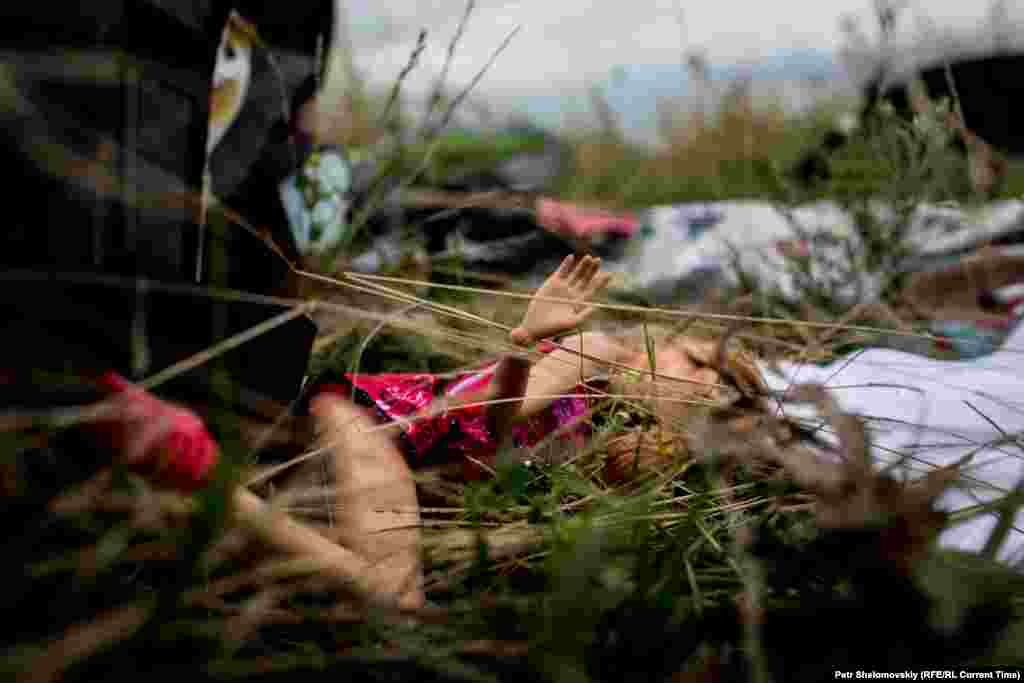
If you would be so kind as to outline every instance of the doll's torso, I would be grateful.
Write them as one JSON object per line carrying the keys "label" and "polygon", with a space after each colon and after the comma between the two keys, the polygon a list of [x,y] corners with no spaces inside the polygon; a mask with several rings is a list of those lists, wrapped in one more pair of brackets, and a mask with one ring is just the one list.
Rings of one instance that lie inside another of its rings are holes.
{"label": "doll's torso", "polygon": [[[448,379],[425,373],[346,374],[346,389],[357,403],[373,408],[379,419],[386,421],[409,420],[403,425],[399,441],[412,466],[422,466],[455,459],[471,457],[486,459],[496,454],[498,445],[491,419],[485,407],[471,404],[428,417],[415,417],[440,398],[452,400],[473,395],[484,389],[493,380],[496,362]],[[593,401],[594,391],[580,384],[564,397],[556,399],[542,411],[513,426],[513,443],[518,448],[533,448],[548,438],[581,440],[587,434],[583,419]],[[542,347],[540,351],[547,352],[555,347]]]}

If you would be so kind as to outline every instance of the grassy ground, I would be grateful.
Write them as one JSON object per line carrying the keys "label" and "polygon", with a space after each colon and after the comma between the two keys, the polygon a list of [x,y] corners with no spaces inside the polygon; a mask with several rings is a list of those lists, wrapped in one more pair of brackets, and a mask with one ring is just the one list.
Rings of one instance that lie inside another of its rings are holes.
{"label": "grassy ground", "polygon": [[[744,447],[741,435],[730,431],[663,452],[664,466],[629,486],[611,485],[607,476],[609,444],[618,436],[658,422],[641,406],[613,399],[591,416],[591,442],[553,464],[525,464],[523,456],[504,458],[492,481],[456,482],[431,469],[418,472],[426,584],[431,608],[402,616],[346,604],[303,563],[249,557],[237,551],[242,541],[225,516],[227,491],[252,465],[252,453],[232,415],[212,415],[211,424],[226,452],[217,483],[190,501],[155,491],[127,472],[70,475],[47,503],[33,499],[14,469],[4,482],[5,591],[6,623],[16,631],[2,642],[2,671],[13,678],[31,680],[137,680],[140,670],[195,678],[277,680],[297,676],[335,680],[808,681],[831,679],[833,670],[957,667],[985,663],[1022,666],[1021,579],[1005,568],[975,556],[922,551],[909,540],[898,541],[894,560],[891,534],[933,530],[934,523],[903,489],[891,490],[872,477],[871,512],[837,528],[821,524],[810,508],[820,497],[805,479]],[[740,98],[728,102],[718,118],[666,126],[667,149],[654,154],[627,146],[613,129],[570,141],[575,165],[555,193],[565,198],[634,207],[702,199],[766,197],[792,202],[807,198],[788,184],[784,171],[823,129],[824,113],[795,120]],[[499,325],[513,325],[525,303],[498,294],[452,294],[410,283],[398,288],[421,299],[383,327],[372,314],[393,314],[407,305],[320,283],[308,296],[356,306],[365,318],[323,310],[313,369],[445,372],[504,349]],[[869,196],[939,200],[958,194],[956,162],[941,157],[892,161],[892,145],[863,142],[837,160],[837,181],[819,192],[855,206]],[[789,325],[749,325],[741,330],[750,346],[792,356],[842,347],[843,336],[827,340],[800,327],[798,319],[834,320],[827,306],[801,312],[733,295],[730,304],[708,301],[702,310],[760,312],[791,319]],[[376,117],[358,109],[334,135],[356,145],[377,139]],[[27,454],[42,435],[3,432],[6,450]],[[653,315],[624,310],[605,313],[604,322],[655,319]],[[692,329],[721,334],[724,324],[697,318]],[[850,513],[842,498],[828,503],[835,514]],[[442,315],[440,303],[458,307],[458,315]],[[1017,173],[1007,192],[1021,192]],[[431,273],[407,270],[411,280]],[[512,282],[493,289],[517,291]]]}

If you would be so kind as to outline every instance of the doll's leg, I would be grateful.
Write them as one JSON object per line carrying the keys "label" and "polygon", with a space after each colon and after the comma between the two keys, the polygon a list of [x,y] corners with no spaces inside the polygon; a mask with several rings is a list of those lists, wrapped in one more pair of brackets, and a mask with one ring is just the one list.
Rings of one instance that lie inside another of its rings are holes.
{"label": "doll's leg", "polygon": [[311,411],[318,421],[320,447],[326,448],[334,486],[334,531],[329,534],[339,544],[364,558],[370,565],[369,584],[372,590],[381,594],[398,596],[400,605],[417,608],[423,604],[419,556],[419,510],[412,473],[398,449],[387,434],[373,430],[376,424],[367,414],[349,401],[328,395],[318,397],[312,402]]}

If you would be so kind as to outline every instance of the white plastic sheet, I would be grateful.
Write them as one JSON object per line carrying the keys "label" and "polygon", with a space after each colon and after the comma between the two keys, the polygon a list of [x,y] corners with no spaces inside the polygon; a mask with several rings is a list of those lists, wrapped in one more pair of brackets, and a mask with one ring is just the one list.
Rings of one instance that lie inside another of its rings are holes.
{"label": "white plastic sheet", "polygon": [[[784,364],[782,377],[765,368],[765,375],[772,389],[782,390],[794,383],[820,383],[827,387],[844,410],[867,418],[874,441],[874,454],[879,464],[892,463],[907,455],[906,469],[919,475],[933,467],[951,464],[975,450],[973,461],[966,467],[962,486],[948,490],[939,503],[950,512],[997,499],[1024,483],[1024,325],[1018,325],[1001,349],[985,357],[962,361],[939,361],[888,349],[871,349],[846,356],[826,366]],[[986,514],[948,528],[940,538],[941,545],[974,551],[983,549],[997,521],[995,514]],[[999,553],[999,559],[1012,563],[1024,562],[1024,512],[1017,512],[1015,525]],[[1008,435],[1014,438],[1002,445],[990,445]]]}

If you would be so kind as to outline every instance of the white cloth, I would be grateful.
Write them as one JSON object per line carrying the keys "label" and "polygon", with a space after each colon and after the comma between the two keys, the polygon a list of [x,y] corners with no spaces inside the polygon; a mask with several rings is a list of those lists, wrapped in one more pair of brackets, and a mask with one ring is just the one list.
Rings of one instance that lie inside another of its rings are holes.
{"label": "white cloth", "polygon": [[[892,462],[909,452],[915,457],[905,465],[910,472],[924,473],[933,466],[951,464],[977,448],[973,461],[966,467],[962,486],[949,489],[939,502],[942,508],[952,511],[997,499],[1017,487],[1024,475],[1024,325],[1018,325],[1001,349],[985,357],[959,361],[941,361],[887,349],[871,349],[849,355],[826,366],[785,364],[782,377],[764,369],[770,388],[781,391],[793,383],[818,383],[826,386],[845,411],[866,417],[872,433],[875,457],[880,464]],[[948,528],[939,539],[942,545],[972,551],[982,550],[998,520],[995,514],[986,514]],[[1015,526],[1001,548],[998,559],[1017,564],[1024,558],[1024,512],[1017,512]],[[1001,431],[1018,437],[1015,444],[985,446],[1002,437]]]}

